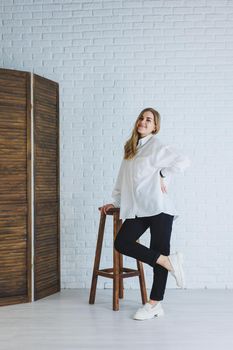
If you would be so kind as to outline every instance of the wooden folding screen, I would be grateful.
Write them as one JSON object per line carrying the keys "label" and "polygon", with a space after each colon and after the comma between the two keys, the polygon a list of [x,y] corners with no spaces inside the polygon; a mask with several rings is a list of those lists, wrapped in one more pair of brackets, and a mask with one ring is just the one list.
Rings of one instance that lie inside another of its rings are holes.
{"label": "wooden folding screen", "polygon": [[58,150],[59,141],[58,108],[59,104],[58,97],[58,84],[54,82],[35,75],[34,76],[33,84],[34,108],[34,177],[35,181],[34,185],[35,219],[35,233],[34,237],[35,249],[35,260],[34,291],[35,299],[39,299],[47,295],[57,292],[60,288],[60,268],[59,219],[59,157]]}
{"label": "wooden folding screen", "polygon": [[0,69],[0,305],[5,305],[36,300],[56,292],[60,290],[60,252],[59,209],[59,92],[57,83],[30,73],[12,70]]}

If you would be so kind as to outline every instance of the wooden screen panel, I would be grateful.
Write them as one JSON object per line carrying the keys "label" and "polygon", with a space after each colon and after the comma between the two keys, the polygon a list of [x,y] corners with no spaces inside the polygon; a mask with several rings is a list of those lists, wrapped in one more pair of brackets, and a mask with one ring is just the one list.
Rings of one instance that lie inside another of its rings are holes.
{"label": "wooden screen panel", "polygon": [[35,300],[39,299],[54,293],[60,290],[60,239],[59,206],[59,91],[58,84],[47,79],[34,75],[33,83],[34,117],[34,203],[35,207],[34,238],[34,296]]}
{"label": "wooden screen panel", "polygon": [[0,305],[4,305],[22,302],[26,302],[31,300],[31,227],[30,223],[31,219],[31,173],[30,169],[31,165],[30,140],[30,108],[31,104],[30,99],[30,73],[22,72],[11,70],[0,69]]}

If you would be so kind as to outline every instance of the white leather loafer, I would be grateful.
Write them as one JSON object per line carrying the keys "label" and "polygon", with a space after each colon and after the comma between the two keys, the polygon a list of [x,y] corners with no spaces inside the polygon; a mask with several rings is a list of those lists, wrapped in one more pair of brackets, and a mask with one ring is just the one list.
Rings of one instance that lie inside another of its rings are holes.
{"label": "white leather loafer", "polygon": [[174,278],[175,278],[177,286],[181,288],[184,288],[185,286],[185,281],[183,268],[182,263],[183,265],[183,257],[182,253],[178,252],[171,254],[168,257],[172,266],[173,270],[171,271],[169,271]]}
{"label": "white leather loafer", "polygon": [[160,302],[159,302],[155,305],[153,305],[148,302],[144,305],[144,306],[138,309],[133,318],[136,320],[143,320],[150,319],[164,315],[164,311]]}

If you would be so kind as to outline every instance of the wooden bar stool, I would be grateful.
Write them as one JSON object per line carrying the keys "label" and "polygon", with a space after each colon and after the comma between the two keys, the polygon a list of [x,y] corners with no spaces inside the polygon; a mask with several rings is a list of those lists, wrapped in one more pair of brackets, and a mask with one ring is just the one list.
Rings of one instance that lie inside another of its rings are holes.
{"label": "wooden bar stool", "polygon": [[[107,212],[107,214],[101,213],[98,233],[96,249],[93,272],[89,300],[89,304],[94,304],[95,300],[96,291],[98,275],[99,276],[105,277],[113,279],[113,310],[115,311],[119,310],[119,298],[123,298],[123,278],[127,278],[132,277],[139,276],[140,289],[141,293],[142,302],[144,305],[147,301],[147,293],[145,284],[145,280],[142,262],[137,259],[137,269],[127,268],[123,267],[123,258],[122,254],[117,251],[113,245],[113,268],[99,269],[102,247],[105,225],[106,219],[106,215],[113,215],[113,235],[114,241],[120,228],[123,220],[119,219],[120,208],[110,208]],[[97,208],[100,210],[102,208]]]}

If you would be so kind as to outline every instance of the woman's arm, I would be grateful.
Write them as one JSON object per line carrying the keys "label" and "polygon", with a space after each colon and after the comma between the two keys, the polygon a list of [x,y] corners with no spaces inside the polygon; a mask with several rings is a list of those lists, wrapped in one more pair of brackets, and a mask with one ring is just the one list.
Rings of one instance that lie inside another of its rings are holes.
{"label": "woman's arm", "polygon": [[191,165],[191,161],[190,160],[187,156],[183,155],[176,150],[176,148],[170,145],[165,145],[161,150],[161,167],[160,171],[162,176],[165,177],[172,174],[182,172]]}
{"label": "woman's arm", "polygon": [[125,162],[124,164],[124,159],[122,159],[120,167],[118,173],[116,181],[112,192],[111,197],[113,198],[113,202],[111,203],[115,206],[113,207],[120,207],[121,193],[121,185],[123,173]]}

